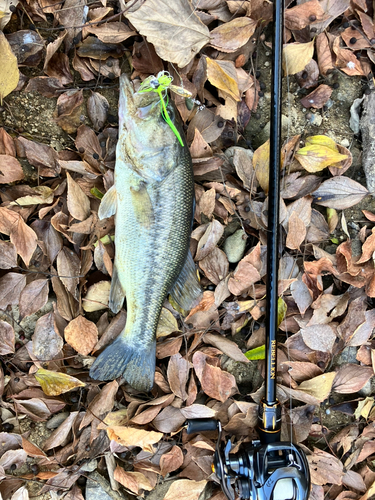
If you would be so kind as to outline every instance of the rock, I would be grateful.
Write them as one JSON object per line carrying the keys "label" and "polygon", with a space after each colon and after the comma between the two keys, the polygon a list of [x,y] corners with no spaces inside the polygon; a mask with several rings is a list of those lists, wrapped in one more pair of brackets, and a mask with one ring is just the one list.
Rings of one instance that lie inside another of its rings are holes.
{"label": "rock", "polygon": [[46,428],[52,430],[58,428],[66,419],[70,414],[69,412],[64,412],[53,415],[51,419],[48,420],[46,424]]}
{"label": "rock", "polygon": [[98,472],[94,471],[88,475],[88,478],[86,483],[85,496],[85,500],[129,500],[135,497],[128,495],[124,495],[112,490],[108,481],[102,476]]}
{"label": "rock", "polygon": [[247,238],[245,231],[242,229],[238,229],[237,231],[226,239],[223,246],[223,249],[227,256],[230,263],[236,263],[240,261],[244,254]]}

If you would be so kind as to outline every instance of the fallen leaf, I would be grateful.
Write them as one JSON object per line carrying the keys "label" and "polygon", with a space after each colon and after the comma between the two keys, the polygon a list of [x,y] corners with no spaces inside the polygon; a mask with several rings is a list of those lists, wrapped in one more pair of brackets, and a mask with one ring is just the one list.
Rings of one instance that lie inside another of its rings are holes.
{"label": "fallen leaf", "polygon": [[105,43],[120,43],[125,40],[132,36],[136,36],[136,32],[132,30],[124,23],[115,21],[115,22],[106,23],[95,26],[86,26],[84,30],[88,33],[94,34],[100,40]]}
{"label": "fallen leaf", "polygon": [[67,201],[68,209],[71,215],[76,219],[82,221],[88,218],[90,214],[90,201],[86,194],[82,190],[78,184],[74,181],[67,171],[68,190]]}
{"label": "fallen leaf", "polygon": [[206,333],[203,338],[205,342],[214,346],[219,349],[225,354],[235,361],[241,362],[248,363],[248,359],[235,342],[223,336],[215,335],[211,333]]}
{"label": "fallen leaf", "polygon": [[0,309],[5,310],[8,305],[18,304],[20,295],[21,292],[26,285],[26,275],[10,272],[0,278]]}
{"label": "fallen leaf", "polygon": [[270,142],[268,139],[264,144],[259,147],[254,153],[253,158],[253,166],[255,173],[257,179],[260,185],[266,194],[268,193],[269,175],[269,164],[270,146]]}
{"label": "fallen leaf", "polygon": [[109,439],[114,440],[118,443],[124,446],[138,446],[147,451],[154,451],[151,447],[152,445],[157,443],[163,438],[163,434],[161,432],[149,431],[142,429],[138,429],[133,427],[125,426],[110,426],[106,428]]}
{"label": "fallen leaf", "polygon": [[310,62],[313,56],[314,50],[314,39],[310,42],[306,43],[292,43],[284,45],[283,52],[283,66],[285,74],[292,75],[304,70],[305,66]]}
{"label": "fallen leaf", "polygon": [[79,428],[80,430],[96,421],[99,423],[113,407],[115,400],[116,395],[119,386],[116,380],[108,383],[102,388],[100,393],[95,396],[88,406],[88,410],[85,414],[83,419],[80,424]]}
{"label": "fallen leaf", "polygon": [[333,91],[331,87],[325,84],[321,84],[311,93],[300,100],[302,106],[309,108],[321,109],[326,103],[330,97]]}
{"label": "fallen leaf", "polygon": [[299,390],[304,392],[314,397],[320,402],[322,402],[327,399],[331,391],[333,382],[336,376],[336,372],[330,372],[318,376],[306,381],[302,382],[298,388]]}
{"label": "fallen leaf", "polygon": [[100,281],[89,287],[86,296],[82,300],[82,305],[83,309],[87,312],[91,312],[100,310],[105,309],[108,307],[110,288],[111,288],[111,281]]}
{"label": "fallen leaf", "polygon": [[[208,28],[203,24],[195,13],[191,4],[182,0],[175,0],[173,4],[166,2],[161,4],[156,0],[146,0],[138,9],[130,13],[126,11],[125,15],[140,34],[146,37],[148,41],[154,46],[156,51],[160,58],[178,65],[181,68],[185,66],[191,61],[204,45],[208,44],[210,39]],[[169,43],[173,39],[173,44]]]}
{"label": "fallen leaf", "polygon": [[142,490],[151,491],[153,487],[150,482],[145,475],[140,472],[126,471],[121,467],[117,466],[115,470],[113,475],[114,479],[124,486],[128,490],[132,492],[137,495],[140,495]]}
{"label": "fallen leaf", "polygon": [[253,20],[247,17],[239,17],[241,18],[234,19],[226,23],[221,24],[210,32],[210,38],[211,36],[210,45],[223,52],[234,52],[247,43],[247,42],[254,33],[257,23]]}
{"label": "fallen leaf", "polygon": [[[290,30],[301,30],[312,23],[320,21],[324,18],[324,11],[321,6],[320,2],[317,0],[310,0],[302,4],[297,5],[294,7],[286,9],[285,14],[285,27]],[[312,22],[312,16],[316,19]]]}
{"label": "fallen leaf", "polygon": [[190,363],[178,353],[172,356],[171,357],[168,364],[167,375],[168,382],[170,386],[171,391],[184,402],[187,399],[188,395],[186,391],[186,385],[189,377],[190,367]]}
{"label": "fallen leaf", "polygon": [[28,162],[36,168],[38,172],[38,175],[45,177],[55,177],[60,174],[61,169],[58,163],[58,156],[56,151],[48,145],[29,140],[21,136],[17,138],[17,142],[21,144],[25,151]]}
{"label": "fallen leaf", "polygon": [[289,218],[288,225],[288,229],[286,241],[286,247],[295,250],[299,250],[301,245],[305,239],[306,235],[306,227],[303,221],[299,217],[295,211],[293,211]]}
{"label": "fallen leaf", "polygon": [[27,225],[21,217],[19,217],[12,226],[10,234],[10,240],[16,248],[18,255],[20,255],[27,267],[29,265],[31,258],[34,252],[37,247],[37,236],[33,230]]}
{"label": "fallen leaf", "polygon": [[309,463],[312,483],[319,485],[324,485],[328,483],[333,484],[342,484],[342,479],[344,475],[342,462],[331,454],[321,450],[315,449],[313,454],[308,456],[307,459]]}
{"label": "fallen leaf", "polygon": [[8,184],[16,181],[23,180],[25,176],[24,175],[22,167],[18,160],[14,157],[6,154],[0,154],[0,184]]}
{"label": "fallen leaf", "polygon": [[195,260],[199,261],[208,255],[216,246],[223,234],[224,228],[220,222],[214,219],[208,226],[205,232],[198,242],[197,252],[196,253]]}
{"label": "fallen leaf", "polygon": [[13,53],[10,45],[2,31],[0,31],[0,65],[1,69],[0,80],[0,105],[2,105],[3,99],[13,91],[17,87],[19,80],[20,74],[18,68],[17,58]]}
{"label": "fallen leaf", "polygon": [[15,350],[15,336],[13,327],[8,323],[0,319],[0,355],[14,354]]}
{"label": "fallen leaf", "polygon": [[96,325],[82,316],[79,316],[71,321],[64,330],[65,341],[70,345],[80,354],[86,356],[93,350],[98,340],[98,331]]}
{"label": "fallen leaf", "polygon": [[33,281],[26,286],[21,293],[19,302],[20,318],[21,319],[34,313],[41,309],[47,303],[49,290],[49,284],[47,279],[39,279]]}
{"label": "fallen leaf", "polygon": [[198,351],[193,355],[193,363],[195,372],[201,384],[203,391],[209,396],[222,402],[224,402],[230,397],[238,391],[235,379],[231,374],[222,370],[217,366],[213,366],[206,361],[213,359]]}
{"label": "fallen leaf", "polygon": [[332,390],[338,393],[347,394],[355,393],[362,389],[367,382],[374,374],[373,368],[371,367],[362,366],[348,363],[340,367],[333,382]]}
{"label": "fallen leaf", "polygon": [[290,287],[291,292],[293,297],[296,303],[302,317],[313,301],[312,296],[306,284],[300,279],[293,282]]}
{"label": "fallen leaf", "polygon": [[233,62],[229,61],[214,60],[208,57],[206,58],[207,64],[207,77],[211,84],[215,87],[223,91],[228,94],[236,101],[240,101],[240,95],[238,85],[236,68]]}
{"label": "fallen leaf", "polygon": [[68,417],[64,420],[58,428],[54,430],[47,440],[43,446],[43,450],[47,451],[51,449],[59,446],[66,441],[67,438],[78,415],[78,410],[70,413]]}
{"label": "fallen leaf", "polygon": [[[101,94],[97,92],[92,92],[87,102],[87,109],[88,115],[93,125],[94,130],[98,131],[103,128],[107,120],[108,113],[109,109],[109,104],[106,98]],[[110,26],[116,23],[105,23],[102,27],[106,26]]]}
{"label": "fallen leaf", "polygon": [[9,269],[17,267],[17,254],[15,246],[11,242],[7,242],[0,239],[0,269]]}
{"label": "fallen leaf", "polygon": [[199,266],[202,270],[207,278],[213,283],[217,286],[228,274],[229,268],[229,264],[228,259],[225,253],[216,246],[207,256],[199,261]]}
{"label": "fallen leaf", "polygon": [[[18,4],[18,0],[5,0],[1,2],[0,19],[0,30],[3,31],[4,27],[7,25],[10,20],[13,13],[13,8],[15,9],[16,8]],[[12,10],[10,10],[10,6],[13,6]]]}
{"label": "fallen leaf", "polygon": [[328,352],[332,353],[332,349],[335,343],[336,339],[336,335],[332,327],[328,324],[315,324],[301,329],[301,333],[303,340],[307,346],[311,349],[319,351]]}
{"label": "fallen leaf", "polygon": [[178,499],[183,500],[198,500],[201,494],[205,488],[207,483],[207,480],[195,481],[187,479],[182,479],[173,482],[170,487],[167,493],[162,500],[174,500]]}
{"label": "fallen leaf", "polygon": [[240,295],[247,290],[258,281],[260,280],[260,275],[258,271],[251,263],[247,261],[246,257],[239,262],[233,275],[233,277],[230,277],[228,281],[228,287],[229,291],[235,295]]}
{"label": "fallen leaf", "polygon": [[182,466],[184,458],[181,448],[177,446],[173,446],[169,452],[164,454],[160,458],[160,462],[161,474],[164,478],[168,474],[178,469]]}
{"label": "fallen leaf", "polygon": [[361,201],[364,197],[368,195],[368,190],[362,185],[346,176],[337,176],[323,182],[318,189],[313,192],[314,202],[320,205],[341,210],[352,207]]}
{"label": "fallen leaf", "polygon": [[82,123],[81,117],[85,115],[85,111],[83,95],[83,90],[71,90],[66,92],[65,92],[58,97],[57,104],[53,116],[56,122],[63,130],[69,134],[76,133],[77,129]]}
{"label": "fallen leaf", "polygon": [[44,393],[49,396],[57,396],[61,394],[65,393],[78,387],[83,387],[87,385],[76,378],[63,373],[56,372],[40,368],[34,375],[37,380],[40,384]]}
{"label": "fallen leaf", "polygon": [[304,168],[309,172],[314,173],[320,171],[329,166],[337,163],[347,159],[347,155],[343,155],[332,149],[328,147],[319,144],[310,144],[300,149],[299,149],[295,155],[295,157]]}
{"label": "fallen leaf", "polygon": [[334,68],[332,53],[330,48],[328,39],[326,33],[322,32],[317,36],[316,41],[317,58],[320,72],[323,76],[326,76],[328,72]]}

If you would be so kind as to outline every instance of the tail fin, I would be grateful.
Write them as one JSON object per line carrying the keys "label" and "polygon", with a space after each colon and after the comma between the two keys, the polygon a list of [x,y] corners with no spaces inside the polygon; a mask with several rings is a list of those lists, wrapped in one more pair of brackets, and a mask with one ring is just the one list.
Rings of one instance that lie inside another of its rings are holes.
{"label": "tail fin", "polygon": [[156,341],[149,343],[146,342],[142,343],[134,342],[134,338],[120,334],[118,338],[101,353],[95,361],[90,370],[90,377],[96,380],[113,380],[121,376],[134,388],[138,390],[147,392],[152,389],[154,382],[156,355]]}

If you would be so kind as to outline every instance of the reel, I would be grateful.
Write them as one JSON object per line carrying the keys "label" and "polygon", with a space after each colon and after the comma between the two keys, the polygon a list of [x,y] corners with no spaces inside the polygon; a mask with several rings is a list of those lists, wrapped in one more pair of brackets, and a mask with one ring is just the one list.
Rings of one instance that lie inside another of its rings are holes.
{"label": "reel", "polygon": [[187,434],[218,429],[219,433],[213,461],[213,469],[219,479],[221,487],[228,500],[235,500],[235,491],[241,500],[307,500],[310,492],[310,479],[309,466],[304,453],[300,447],[290,442],[280,442],[263,444],[258,440],[241,445],[236,453],[230,454],[233,445],[229,438],[225,444],[221,442],[222,429],[220,422],[213,419],[196,419],[188,421]]}

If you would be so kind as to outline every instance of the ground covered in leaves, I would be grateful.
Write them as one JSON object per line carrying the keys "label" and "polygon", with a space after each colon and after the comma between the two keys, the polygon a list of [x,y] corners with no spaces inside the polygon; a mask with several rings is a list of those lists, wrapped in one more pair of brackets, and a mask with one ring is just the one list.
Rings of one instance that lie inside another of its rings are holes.
{"label": "ground covered in leaves", "polygon": [[[143,497],[170,500],[225,499],[211,470],[216,434],[186,435],[186,418],[211,417],[221,420],[225,435],[234,436],[236,445],[256,438],[257,405],[262,395],[264,371],[267,191],[272,3],[262,0],[202,0],[198,2],[153,0],[110,1],[0,0],[0,236],[0,300],[1,410],[0,491],[3,499],[52,498],[78,499]],[[283,126],[279,303],[278,396],[283,405],[282,439],[299,442],[308,456],[312,477],[311,499],[368,500],[375,494],[375,414],[372,379],[374,372],[375,208],[361,168],[361,137],[356,100],[373,93],[372,72],[375,39],[373,3],[363,0],[289,2],[285,18]],[[171,92],[183,121],[193,161],[195,177],[196,208],[191,248],[204,292],[202,302],[185,318],[166,300],[159,323],[155,385],[151,393],[145,395],[117,382],[102,383],[89,379],[88,370],[98,353],[120,333],[126,322],[126,310],[114,316],[107,308],[114,253],[114,218],[99,221],[97,213],[101,197],[112,186],[117,136],[118,77],[123,71],[141,80],[164,69],[202,105]]]}

